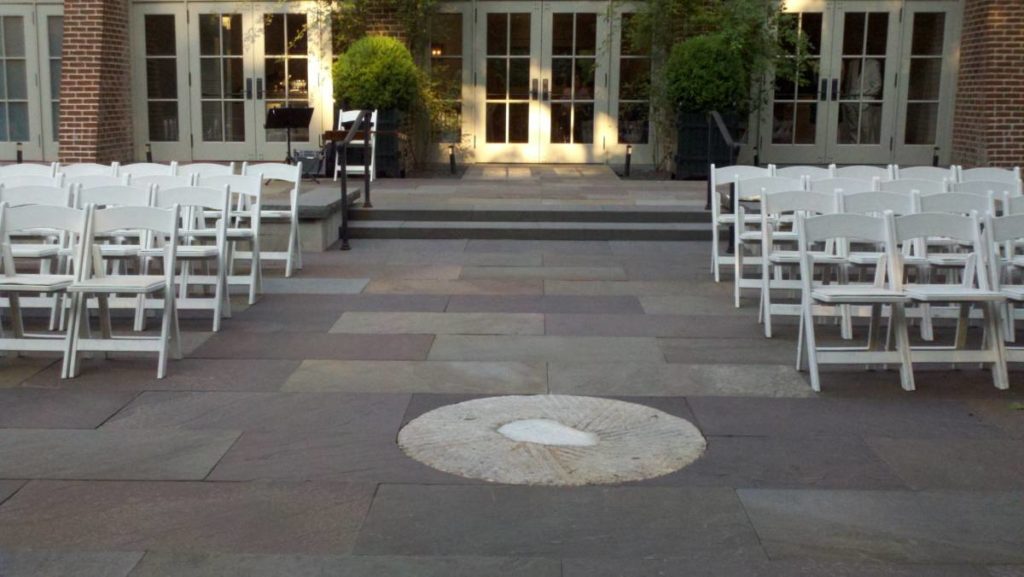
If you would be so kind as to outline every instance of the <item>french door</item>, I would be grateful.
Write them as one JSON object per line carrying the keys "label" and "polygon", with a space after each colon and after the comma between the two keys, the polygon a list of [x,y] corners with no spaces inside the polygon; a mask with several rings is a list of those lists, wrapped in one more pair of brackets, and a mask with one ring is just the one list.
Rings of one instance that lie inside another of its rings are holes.
{"label": "french door", "polygon": [[596,2],[481,2],[477,11],[476,36],[476,101],[482,104],[476,107],[476,162],[595,162],[603,154],[610,125],[608,117],[608,37],[607,4]]}

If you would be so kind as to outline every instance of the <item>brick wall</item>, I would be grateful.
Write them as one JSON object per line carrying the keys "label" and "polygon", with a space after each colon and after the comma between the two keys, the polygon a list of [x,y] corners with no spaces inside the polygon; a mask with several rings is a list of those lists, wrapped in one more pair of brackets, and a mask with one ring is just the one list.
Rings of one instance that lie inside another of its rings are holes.
{"label": "brick wall", "polygon": [[64,7],[64,37],[62,55],[60,118],[60,162],[97,162],[128,161],[132,159],[132,143],[131,76],[129,52],[129,23],[128,0],[66,0]]}
{"label": "brick wall", "polygon": [[964,9],[959,73],[953,127],[953,162],[967,166],[1024,166],[1024,0],[964,0]]}

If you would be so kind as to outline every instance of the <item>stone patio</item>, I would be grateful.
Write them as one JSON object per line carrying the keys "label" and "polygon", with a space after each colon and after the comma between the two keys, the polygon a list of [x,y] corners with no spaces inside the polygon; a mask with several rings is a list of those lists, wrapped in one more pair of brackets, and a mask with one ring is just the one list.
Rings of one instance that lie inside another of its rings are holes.
{"label": "stone patio", "polygon": [[[988,373],[972,369],[920,372],[915,393],[901,392],[895,373],[854,370],[824,374],[824,392],[816,395],[793,366],[796,326],[783,323],[775,340],[762,339],[754,301],[733,309],[730,283],[715,284],[708,278],[706,242],[608,242],[355,240],[352,252],[307,253],[305,270],[293,279],[268,279],[266,295],[254,306],[238,309],[219,334],[210,335],[206,318],[186,318],[188,355],[170,364],[168,379],[155,380],[155,361],[133,359],[90,360],[77,380],[61,382],[56,359],[0,360],[0,574],[6,577],[268,577],[272,576],[433,577],[628,577],[667,576],[1020,577],[1024,566],[1024,372],[1012,371],[1010,392],[995,391]],[[407,457],[395,443],[401,426],[432,409],[483,396],[541,393],[600,396],[642,404],[694,423],[707,441],[707,452],[694,463],[666,476],[618,485],[571,488],[499,485],[442,473]]]}

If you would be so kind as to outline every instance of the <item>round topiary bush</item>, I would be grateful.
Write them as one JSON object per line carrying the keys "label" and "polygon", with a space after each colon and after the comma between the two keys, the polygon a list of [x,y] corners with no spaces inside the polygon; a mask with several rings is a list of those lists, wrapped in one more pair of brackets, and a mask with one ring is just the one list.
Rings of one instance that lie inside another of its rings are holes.
{"label": "round topiary bush", "polygon": [[727,111],[744,111],[750,99],[750,71],[739,51],[732,46],[728,38],[720,34],[709,34],[692,37],[673,46],[666,67],[666,94],[681,110],[690,112]]}
{"label": "round topiary bush", "polygon": [[421,76],[407,47],[396,39],[379,36],[368,36],[354,42],[334,63],[333,74],[336,101],[351,109],[408,110],[416,100],[421,88]]}

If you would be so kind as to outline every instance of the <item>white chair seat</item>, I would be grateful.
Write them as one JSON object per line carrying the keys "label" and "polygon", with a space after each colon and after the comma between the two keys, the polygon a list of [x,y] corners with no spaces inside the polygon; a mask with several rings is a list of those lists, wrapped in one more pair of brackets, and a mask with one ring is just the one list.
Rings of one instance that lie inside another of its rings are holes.
{"label": "white chair seat", "polygon": [[[216,246],[200,245],[177,246],[176,252],[177,258],[191,259],[198,258],[211,258],[218,255],[218,250]],[[151,257],[162,257],[164,254],[164,248],[151,248],[142,250],[138,253],[142,256]]]}
{"label": "white chair seat", "polygon": [[970,255],[966,253],[933,253],[928,256],[928,262],[935,266],[949,266],[962,267]]}
{"label": "white chair seat", "polygon": [[[773,241],[784,242],[797,242],[797,236],[795,231],[780,231],[778,232],[772,232],[772,237]],[[747,241],[751,242],[760,241],[762,235],[759,230],[743,232],[740,236],[741,241]]]}
{"label": "white chair seat", "polygon": [[718,220],[719,224],[733,224],[736,222],[736,218],[735,214],[728,213],[719,215]]}
{"label": "white chair seat", "polygon": [[1005,300],[1005,296],[999,292],[946,284],[921,284],[919,285],[911,285],[904,287],[905,294],[913,300],[921,302],[995,302]]}
{"label": "white chair seat", "polygon": [[[799,264],[800,260],[800,255],[798,251],[773,251],[769,258],[770,262],[778,264]],[[810,251],[814,264],[840,264],[846,262],[845,258],[837,255],[818,251]]]}
{"label": "white chair seat", "polygon": [[74,277],[69,275],[25,274],[19,274],[10,276],[0,276],[0,292],[49,292],[58,291],[66,288],[72,284]]}
{"label": "white chair seat", "polygon": [[271,218],[291,218],[291,211],[287,210],[261,210],[260,213],[262,219]]}
{"label": "white chair seat", "polygon": [[121,257],[125,258],[137,256],[140,252],[140,247],[137,245],[124,245],[108,244],[106,245],[99,245],[101,254],[104,257]]}
{"label": "white chair seat", "polygon": [[852,264],[863,266],[870,266],[877,265],[880,259],[884,254],[880,252],[851,252],[846,259]]}
{"label": "white chair seat", "polygon": [[[252,229],[244,228],[228,228],[226,232],[226,236],[228,240],[247,239],[252,238],[253,234]],[[211,228],[206,229],[199,229],[184,231],[181,234],[199,238],[215,238],[218,230]]]}
{"label": "white chair seat", "polygon": [[867,285],[836,285],[834,286],[820,287],[811,291],[811,298],[816,301],[831,304],[858,303],[888,303],[903,302],[907,301],[907,296],[899,291]]}
{"label": "white chair seat", "polygon": [[53,244],[11,244],[11,251],[14,258],[45,258],[58,255],[60,251],[60,246]]}
{"label": "white chair seat", "polygon": [[1001,290],[1002,293],[1007,299],[1017,301],[1024,301],[1024,286],[1004,286]]}
{"label": "white chair seat", "polygon": [[119,275],[92,279],[72,284],[68,289],[69,292],[92,293],[127,293],[144,294],[153,292],[164,288],[166,284],[164,276],[152,276]]}

